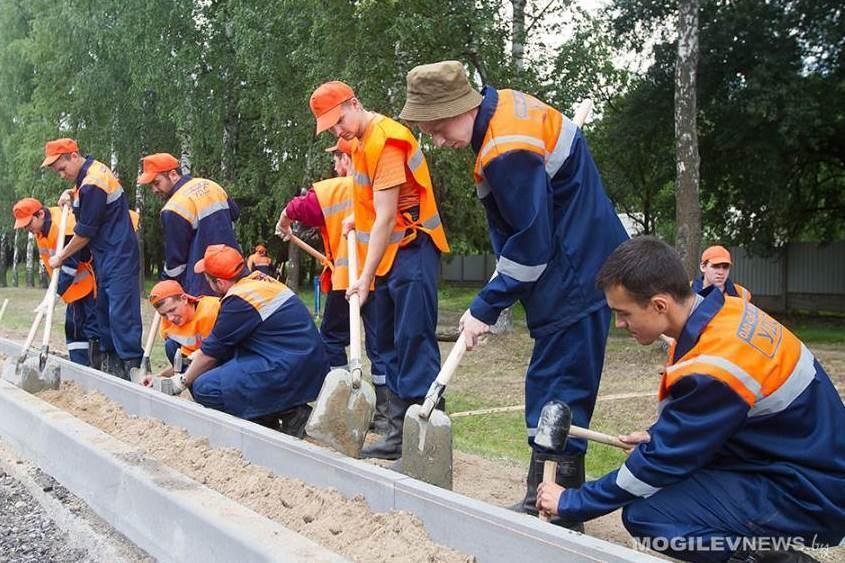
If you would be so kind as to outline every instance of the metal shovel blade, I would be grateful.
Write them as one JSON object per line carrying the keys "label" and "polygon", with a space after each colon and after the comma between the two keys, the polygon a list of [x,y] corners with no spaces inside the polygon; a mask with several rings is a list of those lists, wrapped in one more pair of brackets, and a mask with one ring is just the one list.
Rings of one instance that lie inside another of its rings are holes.
{"label": "metal shovel blade", "polygon": [[306,433],[314,439],[350,457],[358,458],[375,408],[375,391],[371,384],[362,380],[357,390],[353,386],[353,375],[345,369],[333,369],[326,377],[306,426]]}
{"label": "metal shovel blade", "polygon": [[451,489],[453,484],[453,458],[451,420],[442,410],[433,410],[427,420],[420,417],[421,405],[411,405],[406,412],[403,429],[402,470],[406,475],[446,489]]}
{"label": "metal shovel blade", "polygon": [[134,367],[129,369],[129,378],[132,383],[138,384],[142,384],[143,379],[146,374],[146,370],[141,367]]}
{"label": "metal shovel blade", "polygon": [[48,359],[44,369],[40,369],[40,363],[38,355],[30,355],[23,362],[19,361],[22,357],[6,359],[3,369],[3,379],[30,393],[36,393],[46,389],[58,389],[60,384],[60,370],[58,365]]}

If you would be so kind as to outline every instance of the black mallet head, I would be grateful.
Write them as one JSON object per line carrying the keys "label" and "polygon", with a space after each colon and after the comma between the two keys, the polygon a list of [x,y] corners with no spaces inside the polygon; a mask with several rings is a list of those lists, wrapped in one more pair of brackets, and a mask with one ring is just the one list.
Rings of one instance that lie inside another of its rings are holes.
{"label": "black mallet head", "polygon": [[562,451],[565,447],[571,424],[571,408],[565,403],[558,400],[553,400],[546,403],[543,407],[540,416],[534,442],[537,446],[556,451]]}

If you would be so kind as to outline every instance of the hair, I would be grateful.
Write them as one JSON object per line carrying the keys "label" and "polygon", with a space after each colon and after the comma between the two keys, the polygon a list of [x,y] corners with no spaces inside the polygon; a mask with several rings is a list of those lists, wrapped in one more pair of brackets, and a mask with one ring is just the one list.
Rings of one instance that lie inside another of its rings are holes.
{"label": "hair", "polygon": [[692,293],[688,277],[678,253],[666,243],[654,237],[644,236],[628,240],[619,245],[608,258],[597,275],[596,284],[602,290],[617,285],[624,287],[639,305],[646,305],[653,296],[662,293],[669,294],[677,301],[683,301],[690,297]]}
{"label": "hair", "polygon": [[184,296],[184,294],[180,295],[173,295],[166,297],[155,304],[154,307],[157,311],[161,307],[169,303],[174,300],[181,300]]}

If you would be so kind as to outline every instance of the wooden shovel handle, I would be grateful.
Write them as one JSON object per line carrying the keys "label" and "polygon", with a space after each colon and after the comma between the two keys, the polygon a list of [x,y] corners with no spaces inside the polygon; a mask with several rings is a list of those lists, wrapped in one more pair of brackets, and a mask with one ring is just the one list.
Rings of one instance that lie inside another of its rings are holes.
{"label": "wooden shovel handle", "polygon": [[600,432],[571,425],[569,432],[569,436],[588,440],[616,447],[625,450],[629,450],[633,448],[633,445],[624,443],[617,438]]}
{"label": "wooden shovel handle", "polygon": [[331,263],[326,256],[318,251],[310,245],[299,238],[295,235],[291,234],[289,240],[297,246],[316,259],[321,262],[321,264],[331,267]]}
{"label": "wooden shovel handle", "polygon": [[593,106],[593,101],[589,98],[585,98],[579,105],[576,109],[574,116],[573,121],[578,127],[582,127],[584,123],[590,116],[592,112]]}
{"label": "wooden shovel handle", "polygon": [[[349,296],[350,316],[350,365],[353,381],[353,388],[357,388],[360,384],[361,376],[361,361],[362,357],[361,344],[361,331],[360,300],[357,292]],[[358,281],[358,271],[357,238],[355,229],[347,232],[348,266],[348,277],[350,287]]]}
{"label": "wooden shovel handle", "polygon": [[[53,269],[50,284],[47,291],[47,299],[48,301],[46,313],[45,327],[42,340],[42,349],[46,351],[49,346],[49,341],[56,298],[59,275],[61,271],[61,266]],[[64,248],[68,216],[70,208],[69,206],[62,206],[62,211],[59,226],[56,247],[56,255],[60,254]]]}
{"label": "wooden shovel handle", "polygon": [[152,349],[157,337],[161,320],[161,315],[156,311],[151,322],[149,333],[145,344],[142,362],[142,367],[150,358]]}
{"label": "wooden shovel handle", "polygon": [[464,333],[462,331],[458,337],[441,369],[436,378],[436,382],[444,387],[448,386],[451,379],[466,351],[466,341]]}

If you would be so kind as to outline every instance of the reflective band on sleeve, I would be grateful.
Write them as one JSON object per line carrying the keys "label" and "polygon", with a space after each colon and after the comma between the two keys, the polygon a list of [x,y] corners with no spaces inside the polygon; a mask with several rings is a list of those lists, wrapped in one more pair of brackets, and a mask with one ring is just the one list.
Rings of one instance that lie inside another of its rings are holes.
{"label": "reflective band on sleeve", "polygon": [[616,479],[616,485],[633,495],[639,497],[648,498],[661,489],[650,485],[637,478],[628,468],[626,464],[623,464],[618,471]]}
{"label": "reflective band on sleeve", "polygon": [[488,152],[500,144],[515,143],[523,143],[535,146],[541,149],[545,152],[545,145],[542,140],[531,136],[523,135],[504,135],[506,136],[495,137],[489,140],[482,149],[479,154],[479,157],[483,159]]}
{"label": "reflective band on sleeve", "polygon": [[503,256],[497,260],[496,271],[506,275],[520,282],[534,282],[541,277],[548,264],[543,264],[532,266],[524,265],[511,260]]}
{"label": "reflective band on sleeve", "polygon": [[200,339],[200,335],[192,335],[186,336],[180,335],[176,335],[168,333],[167,338],[176,342],[183,346],[194,346],[198,343]]}
{"label": "reflective band on sleeve", "polygon": [[748,413],[749,417],[761,416],[780,412],[787,408],[814,380],[816,372],[813,354],[801,343],[800,357],[792,373],[780,386],[769,395],[757,401]]}
{"label": "reflective band on sleeve", "polygon": [[67,342],[66,347],[68,351],[77,350],[88,350],[89,346],[87,341],[79,341],[75,342]]}
{"label": "reflective band on sleeve", "polygon": [[202,220],[202,219],[211,215],[219,211],[229,211],[229,207],[228,202],[224,201],[220,201],[209,204],[198,210],[198,220]]}
{"label": "reflective band on sleeve", "polygon": [[186,208],[182,206],[177,203],[168,202],[164,209],[166,211],[174,212],[183,217],[187,221],[191,224],[195,230],[198,226],[198,218],[190,211]]}
{"label": "reflective band on sleeve", "polygon": [[186,269],[186,264],[182,264],[173,268],[169,268],[165,267],[164,272],[167,276],[171,277],[175,277],[181,275]]}
{"label": "reflective band on sleeve", "polygon": [[122,186],[119,186],[116,190],[108,194],[107,195],[107,204],[110,204],[118,200],[124,193]]}
{"label": "reflective band on sleeve", "polygon": [[415,172],[423,162],[423,152],[419,148],[408,158],[407,163],[408,167],[411,172]]}
{"label": "reflective band on sleeve", "polygon": [[349,265],[349,261],[347,257],[343,257],[339,258],[334,262],[336,266],[347,266]]}
{"label": "reflective band on sleeve", "polygon": [[437,228],[441,223],[441,219],[438,213],[428,219],[424,220],[421,224],[423,228],[431,230]]}
{"label": "reflective band on sleeve", "polygon": [[351,199],[347,199],[333,205],[326,207],[322,209],[324,217],[327,217],[344,211],[351,208],[353,204]]}
{"label": "reflective band on sleeve", "polygon": [[386,385],[386,375],[372,374],[372,381],[374,385]]}
{"label": "reflective band on sleeve", "polygon": [[529,438],[532,438],[536,436],[537,432],[537,428],[529,428],[531,427],[527,428],[527,434]]}
{"label": "reflective band on sleeve", "polygon": [[563,121],[561,130],[555,146],[551,153],[547,155],[546,159],[545,168],[549,177],[554,177],[563,165],[570,154],[571,149],[577,129],[574,123],[563,115]]}

